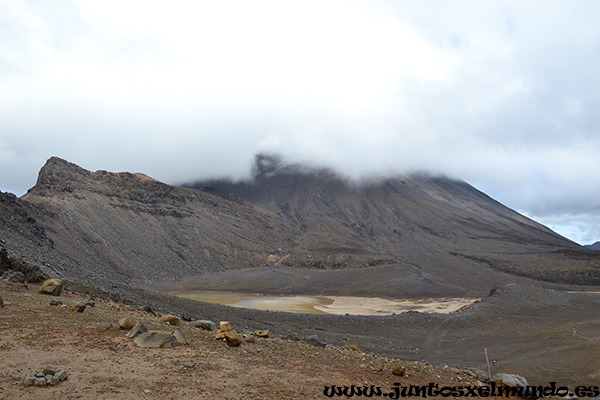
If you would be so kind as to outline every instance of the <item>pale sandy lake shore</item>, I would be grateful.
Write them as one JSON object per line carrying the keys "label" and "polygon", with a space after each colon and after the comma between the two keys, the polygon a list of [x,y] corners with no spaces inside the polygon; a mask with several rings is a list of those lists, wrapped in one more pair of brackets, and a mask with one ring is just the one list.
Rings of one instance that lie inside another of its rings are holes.
{"label": "pale sandy lake shore", "polygon": [[339,296],[328,296],[333,302],[328,305],[319,305],[314,307],[324,313],[341,315],[345,314],[358,315],[385,315],[398,314],[403,312],[414,311],[428,313],[448,313],[456,311],[463,307],[472,303],[478,299],[470,298],[440,298],[410,299],[394,300],[379,298],[370,298]]}
{"label": "pale sandy lake shore", "polygon": [[409,299],[390,299],[367,297],[333,296],[279,296],[243,293],[207,291],[187,291],[185,292],[172,292],[173,295],[189,299],[238,307],[263,310],[343,315],[347,314],[354,315],[388,315],[411,311],[430,313],[448,313],[456,311],[463,307],[479,299],[471,298],[431,298]]}

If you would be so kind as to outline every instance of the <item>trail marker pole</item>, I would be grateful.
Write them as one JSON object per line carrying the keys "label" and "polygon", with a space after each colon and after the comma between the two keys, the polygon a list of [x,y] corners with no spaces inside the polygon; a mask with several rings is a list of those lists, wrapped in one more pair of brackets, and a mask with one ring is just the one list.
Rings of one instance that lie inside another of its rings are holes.
{"label": "trail marker pole", "polygon": [[486,360],[488,371],[488,373],[490,381],[492,380],[491,371],[490,367],[489,360],[487,352],[487,348],[484,348],[484,352],[485,354]]}

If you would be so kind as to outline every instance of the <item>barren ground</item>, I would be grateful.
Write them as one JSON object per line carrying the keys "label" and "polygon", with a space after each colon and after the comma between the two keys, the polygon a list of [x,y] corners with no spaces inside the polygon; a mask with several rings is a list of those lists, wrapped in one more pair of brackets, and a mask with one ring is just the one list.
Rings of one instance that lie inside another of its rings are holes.
{"label": "barren ground", "polygon": [[[229,347],[223,342],[214,340],[214,333],[183,325],[182,329],[189,344],[167,349],[139,348],[118,329],[118,320],[126,316],[141,321],[150,329],[167,330],[171,328],[155,316],[132,307],[96,298],[94,307],[87,307],[83,313],[76,313],[62,307],[49,305],[53,298],[66,303],[91,299],[74,293],[64,293],[58,298],[39,294],[37,285],[23,285],[0,280],[0,294],[6,305],[0,311],[0,399],[54,398],[59,399],[272,399],[324,399],[323,388],[330,385],[374,385],[389,389],[396,382],[406,385],[423,385],[433,381],[443,385],[457,385],[476,384],[477,380],[463,371],[381,357],[331,346],[323,348],[281,339],[256,339],[253,344],[244,339],[240,347]],[[23,387],[22,380],[26,374],[41,371],[49,363],[68,372],[70,378],[54,387]],[[405,366],[407,376],[401,377],[391,374],[394,365]],[[235,331],[237,321],[230,321]]]}

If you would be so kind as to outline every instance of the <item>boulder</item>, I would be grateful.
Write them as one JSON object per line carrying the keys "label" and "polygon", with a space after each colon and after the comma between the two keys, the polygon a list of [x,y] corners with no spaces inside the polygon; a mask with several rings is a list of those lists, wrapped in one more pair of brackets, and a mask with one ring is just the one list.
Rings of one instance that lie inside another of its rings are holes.
{"label": "boulder", "polygon": [[122,329],[126,329],[131,330],[135,325],[136,327],[136,322],[133,320],[129,318],[123,318],[119,320],[119,327]]}
{"label": "boulder", "polygon": [[166,315],[161,317],[160,316],[160,320],[170,325],[175,326],[181,326],[181,321],[179,317],[172,315]]}
{"label": "boulder", "polygon": [[518,375],[512,374],[499,373],[494,375],[492,381],[498,385],[503,385],[511,387],[520,388],[522,387],[525,388],[529,385],[527,381],[524,377]]}
{"label": "boulder", "polygon": [[147,328],[140,322],[138,322],[127,334],[126,336],[130,338],[134,338],[141,334],[148,332]]}
{"label": "boulder", "polygon": [[171,332],[159,331],[151,331],[144,333],[140,334],[135,337],[134,342],[137,346],[141,347],[160,348],[169,348],[174,347],[178,345],[177,339],[175,337]]}
{"label": "boulder", "polygon": [[86,307],[83,303],[77,301],[73,301],[70,306],[69,309],[72,311],[80,313],[85,312],[83,311],[87,308]]}
{"label": "boulder", "polygon": [[190,322],[190,326],[191,326],[205,330],[207,330],[211,331],[215,329],[216,329],[216,325],[213,321],[207,320],[196,320],[198,321],[194,321]]}
{"label": "boulder", "polygon": [[269,331],[267,330],[259,330],[254,332],[254,336],[261,338],[268,338],[269,336]]}
{"label": "boulder", "polygon": [[237,334],[232,331],[226,331],[228,332],[224,332],[224,338],[228,346],[232,347],[236,347],[241,345],[241,340]]}
{"label": "boulder", "polygon": [[62,291],[62,280],[55,278],[51,279],[49,279],[45,281],[44,282],[40,288],[38,293],[56,296],[60,296],[60,295]]}

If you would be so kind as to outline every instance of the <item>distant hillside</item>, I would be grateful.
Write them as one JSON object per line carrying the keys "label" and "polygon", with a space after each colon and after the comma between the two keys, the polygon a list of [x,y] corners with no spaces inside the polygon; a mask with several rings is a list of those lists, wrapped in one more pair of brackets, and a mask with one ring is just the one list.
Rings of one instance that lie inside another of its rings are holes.
{"label": "distant hillside", "polygon": [[91,172],[56,157],[49,159],[40,172],[37,183],[21,198],[0,192],[0,243],[11,257],[22,257],[46,273],[106,288],[202,275],[200,282],[211,288],[286,293],[324,292],[342,294],[409,296],[484,294],[495,286],[528,278],[551,282],[586,284],[600,284],[600,253],[585,249],[495,201],[464,182],[439,176],[421,175],[399,176],[359,183],[350,182],[330,171],[286,164],[277,158],[258,156],[253,179],[247,182],[213,181],[196,183],[195,189],[171,186],[154,180],[143,174]]}
{"label": "distant hillside", "polygon": [[[313,169],[300,165],[290,165],[273,156],[259,155],[256,160],[252,180],[243,182],[220,180],[198,182],[188,186],[216,191],[242,198],[277,214],[287,235],[280,253],[282,264],[293,266],[339,268],[389,263],[401,264],[408,282],[413,278],[442,285],[458,285],[462,282],[469,282],[469,286],[486,286],[500,278],[489,270],[550,281],[587,283],[600,281],[599,259],[575,243],[506,207],[464,182],[441,176],[421,175],[399,176],[359,183],[349,182],[329,170]],[[590,257],[593,267],[587,264]]]}
{"label": "distant hillside", "polygon": [[37,183],[20,199],[4,193],[1,211],[13,225],[1,226],[0,237],[5,241],[7,249],[17,256],[24,255],[50,271],[89,283],[144,281],[159,279],[173,279],[191,274],[264,264],[267,254],[279,236],[275,216],[248,203],[230,201],[210,193],[171,186],[156,181],[142,174],[98,172],[90,172],[64,160],[52,157],[41,170]]}
{"label": "distant hillside", "polygon": [[584,247],[585,247],[592,250],[600,250],[600,241],[598,241],[593,244],[589,245],[585,245]]}

